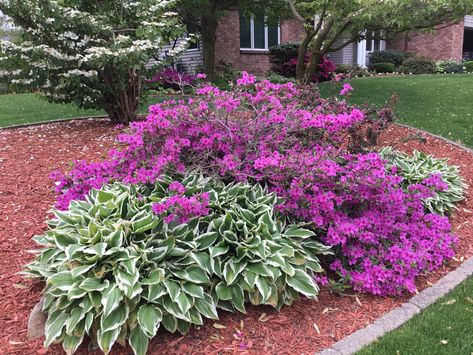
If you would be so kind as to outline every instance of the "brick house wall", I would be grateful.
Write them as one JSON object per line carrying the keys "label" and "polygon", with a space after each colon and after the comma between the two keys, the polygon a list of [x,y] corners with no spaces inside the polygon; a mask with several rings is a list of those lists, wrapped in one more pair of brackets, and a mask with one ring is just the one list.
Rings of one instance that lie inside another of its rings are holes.
{"label": "brick house wall", "polygon": [[410,32],[406,34],[397,35],[393,40],[388,41],[387,45],[387,49],[399,50],[411,52],[435,60],[447,60],[452,59],[457,61],[461,61],[463,52],[464,22],[463,20],[458,23],[452,25],[448,27],[439,29],[432,33],[424,32]]}
{"label": "brick house wall", "polygon": [[[222,61],[230,65],[239,70],[244,70],[259,75],[263,75],[270,70],[269,54],[265,51],[240,51],[240,30],[239,11],[236,9],[228,11],[227,16],[220,21],[217,31],[217,36],[215,52],[216,62]],[[303,27],[294,19],[283,21],[280,27],[281,39],[281,43],[293,41],[300,41],[304,33]]]}

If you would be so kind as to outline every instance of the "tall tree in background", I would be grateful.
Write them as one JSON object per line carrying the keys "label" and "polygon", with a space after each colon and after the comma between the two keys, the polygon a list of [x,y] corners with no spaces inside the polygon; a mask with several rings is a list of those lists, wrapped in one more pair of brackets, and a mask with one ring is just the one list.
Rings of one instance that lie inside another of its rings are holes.
{"label": "tall tree in background", "polygon": [[[300,49],[297,67],[297,79],[306,82],[315,72],[324,55],[339,50],[352,43],[364,38],[366,32],[376,32],[381,37],[385,34],[391,34],[412,30],[419,30],[430,29],[438,25],[460,20],[464,15],[473,11],[473,0],[328,0],[287,0],[294,16],[305,28],[305,34]],[[305,60],[306,53],[310,54],[310,60],[306,65]]]}
{"label": "tall tree in background", "polygon": [[273,22],[288,14],[288,7],[285,0],[262,0],[258,1],[252,0],[178,0],[176,4],[176,10],[182,17],[185,23],[196,30],[200,34],[200,38],[203,44],[204,54],[204,64],[205,72],[209,78],[213,78],[215,71],[215,47],[219,20],[226,15],[227,11],[233,8],[237,8],[248,14],[264,12],[267,16],[269,22]]}
{"label": "tall tree in background", "polygon": [[15,24],[23,29],[20,40],[13,42],[0,42],[0,61],[18,58],[24,65],[6,72],[0,70],[0,80],[7,80],[21,86],[34,88],[54,102],[75,103],[78,107],[104,110],[113,122],[126,123],[135,118],[141,93],[146,65],[171,39],[181,36],[184,30],[176,13],[169,12],[174,2],[165,0],[60,0],[0,0],[0,10],[11,18]]}

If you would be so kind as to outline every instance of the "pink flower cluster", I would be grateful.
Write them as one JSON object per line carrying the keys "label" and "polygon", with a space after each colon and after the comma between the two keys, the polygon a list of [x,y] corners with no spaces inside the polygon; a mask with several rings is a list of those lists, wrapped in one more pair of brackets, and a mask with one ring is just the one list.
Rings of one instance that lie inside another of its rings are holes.
{"label": "pink flower cluster", "polygon": [[175,194],[167,198],[162,202],[153,204],[152,209],[155,214],[164,217],[165,222],[169,223],[176,220],[180,223],[184,223],[192,218],[208,215],[209,211],[208,207],[209,201],[209,195],[206,193],[195,195],[189,197],[184,195],[186,191],[185,187],[180,182],[174,182],[169,185],[169,190]]}
{"label": "pink flower cluster", "polygon": [[[200,96],[186,101],[169,101],[151,106],[147,121],[132,123],[129,132],[120,136],[120,141],[127,145],[123,150],[110,152],[110,158],[102,162],[88,164],[77,161],[71,171],[57,179],[58,206],[66,209],[71,199],[82,198],[89,189],[117,179],[129,183],[152,183],[165,172],[178,172],[200,170],[206,175],[219,177],[225,181],[248,181],[265,183],[286,201],[278,207],[281,212],[303,221],[312,222],[326,243],[334,246],[337,256],[331,267],[342,279],[352,284],[357,290],[380,295],[399,294],[406,290],[414,293],[416,277],[423,272],[435,269],[453,255],[453,247],[456,241],[446,218],[424,212],[422,198],[431,193],[428,186],[414,186],[406,194],[400,186],[401,178],[385,168],[385,163],[377,153],[352,153],[347,149],[346,138],[348,130],[356,132],[361,125],[371,122],[363,111],[349,106],[344,100],[307,100],[308,95],[291,83],[282,85],[256,81],[246,72],[233,90],[226,92],[210,86],[199,89]],[[152,207],[155,213],[169,213],[171,219],[206,214],[207,196],[184,197],[182,187],[174,183],[169,188],[177,194],[165,202]],[[431,185],[437,187],[439,182],[432,178]]]}

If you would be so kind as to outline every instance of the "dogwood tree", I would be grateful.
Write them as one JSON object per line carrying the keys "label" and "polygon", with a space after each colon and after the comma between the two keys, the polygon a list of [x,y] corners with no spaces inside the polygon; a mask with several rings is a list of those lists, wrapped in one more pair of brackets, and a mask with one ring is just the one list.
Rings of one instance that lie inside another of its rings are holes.
{"label": "dogwood tree", "polygon": [[[105,110],[111,120],[118,123],[126,123],[134,119],[138,107],[146,64],[152,58],[158,58],[159,50],[172,39],[182,35],[184,29],[177,15],[169,11],[174,1],[160,0],[99,0],[0,0],[0,11],[9,16],[17,26],[21,26],[23,33],[20,40],[14,43],[5,41],[0,43],[0,60],[10,60],[17,57],[22,65],[9,71],[0,72],[0,77],[17,85],[28,86],[45,95],[50,101],[68,103],[74,103],[79,107]],[[176,52],[185,48],[175,48]]]}
{"label": "dogwood tree", "polygon": [[[306,80],[314,74],[324,55],[337,51],[352,43],[363,39],[367,33],[376,33],[381,38],[385,36],[407,31],[431,29],[439,25],[448,25],[460,19],[465,15],[473,11],[473,2],[469,0],[334,0],[287,0],[294,16],[305,28],[305,35],[302,41],[297,68],[297,78],[302,81]],[[305,64],[305,57],[309,52],[311,60]]]}

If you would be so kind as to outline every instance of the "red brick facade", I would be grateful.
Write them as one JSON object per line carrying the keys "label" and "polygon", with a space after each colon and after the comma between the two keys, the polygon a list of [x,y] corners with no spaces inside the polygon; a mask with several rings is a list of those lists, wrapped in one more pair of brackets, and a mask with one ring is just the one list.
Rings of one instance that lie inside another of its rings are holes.
{"label": "red brick facade", "polygon": [[387,42],[387,48],[390,49],[399,50],[411,52],[435,60],[447,60],[452,59],[458,61],[462,61],[463,48],[464,26],[464,21],[462,21],[445,28],[438,29],[433,33],[415,33],[411,32],[397,36],[394,40]]}
{"label": "red brick facade", "polygon": [[[240,51],[240,35],[239,10],[231,10],[226,17],[221,20],[217,29],[216,54],[217,63],[221,60],[239,70],[244,70],[259,75],[264,75],[270,68],[269,58],[267,52],[261,51]],[[304,33],[302,26],[295,20],[286,20],[281,25],[281,43],[293,41],[300,41]]]}

